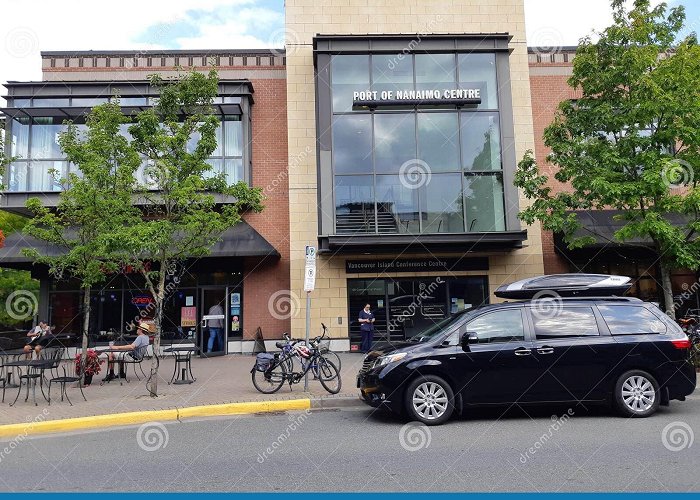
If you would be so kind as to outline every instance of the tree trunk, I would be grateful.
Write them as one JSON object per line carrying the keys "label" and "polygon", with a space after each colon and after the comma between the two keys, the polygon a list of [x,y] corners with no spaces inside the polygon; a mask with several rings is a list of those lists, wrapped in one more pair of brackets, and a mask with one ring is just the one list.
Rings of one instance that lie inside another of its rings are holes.
{"label": "tree trunk", "polygon": [[82,343],[81,368],[80,373],[85,375],[85,369],[87,362],[87,354],[89,338],[90,305],[90,299],[91,287],[85,287],[83,290],[83,312]]}
{"label": "tree trunk", "polygon": [[664,299],[665,312],[671,319],[676,320],[675,312],[675,306],[673,297],[671,275],[671,270],[662,262],[660,266],[661,278],[661,282]]}
{"label": "tree trunk", "polygon": [[161,330],[163,310],[163,306],[165,295],[165,279],[166,275],[164,263],[161,263],[161,269],[159,273],[159,282],[154,299],[155,303],[155,312],[154,316],[155,332],[153,346],[154,355],[152,360],[150,385],[149,392],[152,397],[157,397],[158,373],[159,360],[158,359],[158,353],[160,348]]}

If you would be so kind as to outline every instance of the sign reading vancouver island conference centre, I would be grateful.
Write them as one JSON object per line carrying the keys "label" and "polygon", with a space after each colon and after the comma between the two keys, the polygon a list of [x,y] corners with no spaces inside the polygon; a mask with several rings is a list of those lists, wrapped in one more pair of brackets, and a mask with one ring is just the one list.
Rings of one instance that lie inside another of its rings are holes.
{"label": "sign reading vancouver island conference centre", "polygon": [[471,104],[477,105],[481,103],[481,89],[477,88],[462,88],[458,89],[438,89],[416,90],[393,90],[375,91],[371,90],[357,91],[353,91],[353,106],[370,106],[384,104],[402,105],[403,104],[454,104],[458,105]]}

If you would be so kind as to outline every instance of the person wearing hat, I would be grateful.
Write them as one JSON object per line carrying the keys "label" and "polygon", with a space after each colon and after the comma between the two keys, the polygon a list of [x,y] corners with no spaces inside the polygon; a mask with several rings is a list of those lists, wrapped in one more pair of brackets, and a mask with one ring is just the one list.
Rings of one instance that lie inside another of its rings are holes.
{"label": "person wearing hat", "polygon": [[[150,331],[147,325],[140,323],[137,326],[137,336],[131,344],[123,345],[114,345],[110,347],[110,349],[127,352],[129,356],[136,360],[142,358],[146,347],[150,344],[149,335]],[[109,381],[117,378],[114,373],[115,353],[113,352],[109,352],[109,360],[108,364],[109,372],[104,381]],[[123,372],[123,364],[120,363],[120,377],[125,379]]]}

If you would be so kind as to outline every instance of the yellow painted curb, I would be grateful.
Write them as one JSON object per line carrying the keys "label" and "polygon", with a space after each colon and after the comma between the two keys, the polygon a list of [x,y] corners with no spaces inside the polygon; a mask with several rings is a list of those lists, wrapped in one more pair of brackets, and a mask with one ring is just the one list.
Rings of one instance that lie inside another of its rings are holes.
{"label": "yellow painted curb", "polygon": [[284,400],[234,403],[199,406],[165,410],[154,410],[103,415],[56,420],[38,421],[16,424],[0,425],[0,437],[21,438],[29,435],[119,426],[138,424],[154,421],[171,421],[183,418],[244,414],[252,413],[310,409],[311,405],[310,399],[296,399],[292,400]]}

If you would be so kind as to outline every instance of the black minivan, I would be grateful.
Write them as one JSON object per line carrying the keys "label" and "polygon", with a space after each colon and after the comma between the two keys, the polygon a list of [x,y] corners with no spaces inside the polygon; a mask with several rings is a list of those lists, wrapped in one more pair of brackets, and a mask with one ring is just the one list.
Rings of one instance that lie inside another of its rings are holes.
{"label": "black minivan", "polygon": [[453,414],[471,406],[576,402],[611,404],[623,416],[647,417],[672,400],[683,400],[696,389],[696,371],[690,359],[691,344],[682,329],[654,305],[634,298],[620,297],[562,297],[555,292],[556,297],[503,303],[470,309],[435,324],[420,334],[401,344],[370,352],[366,357],[356,380],[362,399],[372,407],[384,407],[409,418],[430,425],[442,424]]}

